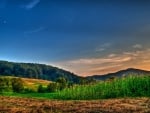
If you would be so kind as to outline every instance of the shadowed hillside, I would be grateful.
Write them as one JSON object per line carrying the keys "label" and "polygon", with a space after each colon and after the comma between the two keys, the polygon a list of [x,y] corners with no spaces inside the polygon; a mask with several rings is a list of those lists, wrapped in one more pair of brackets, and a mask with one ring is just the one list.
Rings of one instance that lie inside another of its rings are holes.
{"label": "shadowed hillside", "polygon": [[78,83],[80,78],[83,78],[81,77],[80,77],[68,71],[62,70],[64,69],[59,69],[59,68],[47,65],[42,64],[26,63],[17,63],[5,61],[0,61],[0,75],[12,76],[28,78],[41,79],[55,81],[57,78],[62,77],[66,78],[67,80],[71,82]]}

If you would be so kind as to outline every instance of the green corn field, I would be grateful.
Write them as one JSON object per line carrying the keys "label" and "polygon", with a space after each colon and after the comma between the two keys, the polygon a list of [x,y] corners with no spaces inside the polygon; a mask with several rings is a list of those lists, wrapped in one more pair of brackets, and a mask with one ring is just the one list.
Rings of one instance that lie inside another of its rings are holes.
{"label": "green corn field", "polygon": [[115,98],[128,97],[149,97],[150,95],[150,76],[131,76],[127,77],[119,79],[115,79],[111,81],[102,81],[97,83],[93,85],[78,85],[71,88],[68,88],[62,91],[57,92],[55,96],[53,97],[56,99],[73,100],[82,100],[99,99]]}

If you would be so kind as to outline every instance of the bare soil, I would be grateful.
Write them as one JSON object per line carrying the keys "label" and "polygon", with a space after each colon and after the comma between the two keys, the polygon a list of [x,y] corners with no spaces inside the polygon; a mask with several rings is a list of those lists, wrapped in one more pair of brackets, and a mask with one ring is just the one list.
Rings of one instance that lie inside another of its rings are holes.
{"label": "bare soil", "polygon": [[25,98],[7,97],[0,96],[0,113],[150,113],[150,98],[138,98],[130,99],[132,98],[118,99],[111,99],[101,100],[83,101],[63,101],[53,100],[37,99]]}

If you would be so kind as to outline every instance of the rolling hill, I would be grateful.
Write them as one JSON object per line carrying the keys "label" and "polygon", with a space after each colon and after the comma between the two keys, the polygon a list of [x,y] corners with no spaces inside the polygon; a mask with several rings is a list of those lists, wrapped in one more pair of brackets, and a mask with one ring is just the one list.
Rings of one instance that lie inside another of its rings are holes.
{"label": "rolling hill", "polygon": [[58,78],[61,77],[65,77],[69,81],[74,83],[78,83],[80,78],[83,78],[75,74],[65,70],[57,68],[58,67],[55,67],[43,64],[27,63],[19,63],[4,61],[0,61],[0,75],[5,76],[13,76],[27,78],[41,79],[46,80],[54,81]]}
{"label": "rolling hill", "polygon": [[150,71],[141,70],[141,69],[128,68],[128,69],[117,71],[119,72],[104,74],[106,75],[96,75],[86,77],[88,78],[92,78],[98,80],[104,80],[114,77],[119,77],[117,78],[126,76],[131,75],[139,76],[146,75],[150,75]]}

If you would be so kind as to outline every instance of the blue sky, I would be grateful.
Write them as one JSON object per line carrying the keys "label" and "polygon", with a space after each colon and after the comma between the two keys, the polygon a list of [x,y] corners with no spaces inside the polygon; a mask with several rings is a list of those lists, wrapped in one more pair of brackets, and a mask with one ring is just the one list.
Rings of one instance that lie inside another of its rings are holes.
{"label": "blue sky", "polygon": [[150,8],[150,2],[145,0],[141,1],[136,0],[121,0],[123,1],[116,0],[112,1],[108,0],[103,0],[99,1],[95,0],[73,0],[71,1],[67,0],[1,0],[0,3],[0,59],[5,60],[21,62],[27,62],[44,63],[60,67],[71,71],[80,75],[84,75],[101,74],[111,72],[130,67],[145,69],[149,70],[150,68],[149,62],[150,41],[150,13],[149,15]]}

